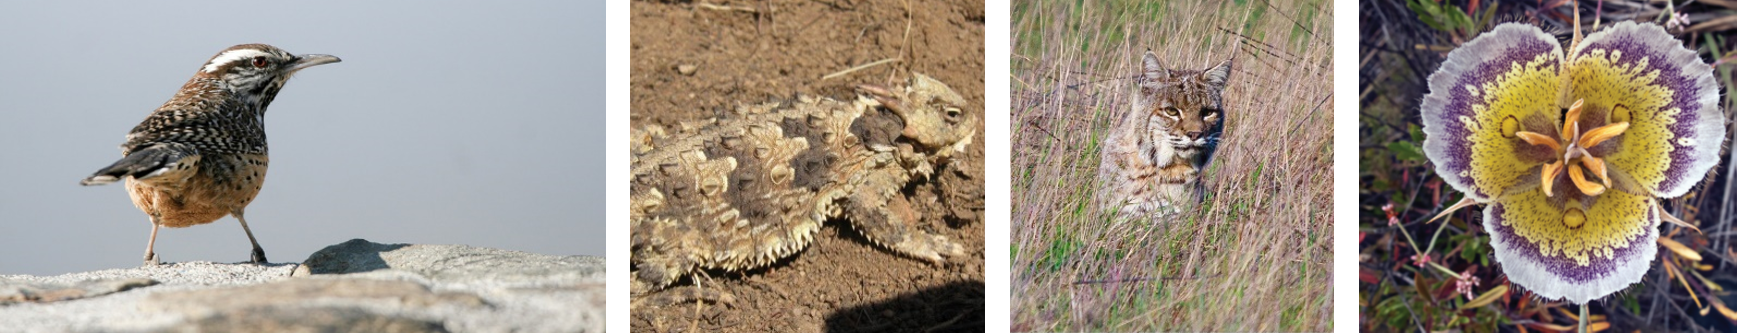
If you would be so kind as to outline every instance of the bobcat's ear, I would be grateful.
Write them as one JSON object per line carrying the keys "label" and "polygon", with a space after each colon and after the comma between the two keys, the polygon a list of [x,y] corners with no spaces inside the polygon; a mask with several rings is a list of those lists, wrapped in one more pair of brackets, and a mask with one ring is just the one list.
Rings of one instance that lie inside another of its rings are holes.
{"label": "bobcat's ear", "polygon": [[1211,85],[1222,89],[1228,81],[1228,75],[1230,74],[1234,59],[1227,59],[1222,63],[1201,73],[1201,78]]}
{"label": "bobcat's ear", "polygon": [[1169,77],[1168,71],[1162,67],[1154,53],[1149,50],[1147,50],[1144,55],[1143,60],[1143,74],[1145,79],[1149,81],[1155,81],[1164,80]]}

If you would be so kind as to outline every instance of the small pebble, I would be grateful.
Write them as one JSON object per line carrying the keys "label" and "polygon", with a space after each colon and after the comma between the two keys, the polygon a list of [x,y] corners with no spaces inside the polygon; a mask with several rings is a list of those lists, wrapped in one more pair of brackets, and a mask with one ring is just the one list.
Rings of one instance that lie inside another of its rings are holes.
{"label": "small pebble", "polygon": [[678,72],[683,75],[687,75],[691,76],[693,74],[697,71],[697,66],[689,64],[684,64],[682,65],[678,65],[677,68]]}

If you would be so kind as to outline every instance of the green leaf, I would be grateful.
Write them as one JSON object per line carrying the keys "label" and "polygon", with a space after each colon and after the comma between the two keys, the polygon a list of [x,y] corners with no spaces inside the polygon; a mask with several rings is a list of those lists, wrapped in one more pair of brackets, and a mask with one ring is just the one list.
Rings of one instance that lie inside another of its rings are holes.
{"label": "green leaf", "polygon": [[1476,261],[1485,261],[1490,249],[1488,245],[1487,237],[1477,236],[1479,237],[1466,237],[1464,248],[1461,253],[1461,258],[1469,262]]}
{"label": "green leaf", "polygon": [[1497,285],[1496,287],[1491,289],[1480,295],[1471,301],[1459,307],[1461,311],[1484,306],[1489,304],[1501,296],[1508,292],[1508,285]]}
{"label": "green leaf", "polygon": [[1414,0],[1407,3],[1407,7],[1411,9],[1419,18],[1424,23],[1434,29],[1442,31],[1448,31],[1438,21],[1439,13],[1439,9],[1436,4],[1425,2],[1427,0]]}
{"label": "green leaf", "polygon": [[1483,14],[1480,15],[1479,24],[1475,29],[1480,32],[1487,30],[1491,27],[1491,21],[1495,15],[1495,11],[1499,4],[1497,3],[1490,3],[1485,9]]}
{"label": "green leaf", "polygon": [[1475,242],[1480,245],[1479,248],[1480,254],[1478,258],[1480,265],[1485,266],[1490,266],[1489,258],[1493,256],[1489,255],[1493,250],[1493,248],[1489,246],[1490,242],[1490,237],[1486,236],[1479,236]]}
{"label": "green leaf", "polygon": [[1452,7],[1444,3],[1442,10],[1453,23],[1451,28],[1456,29],[1470,29],[1473,25],[1473,21],[1464,11],[1456,7]]}
{"label": "green leaf", "polygon": [[1418,146],[1414,143],[1410,141],[1395,141],[1386,146],[1394,153],[1396,157],[1402,160],[1423,162],[1427,159]]}

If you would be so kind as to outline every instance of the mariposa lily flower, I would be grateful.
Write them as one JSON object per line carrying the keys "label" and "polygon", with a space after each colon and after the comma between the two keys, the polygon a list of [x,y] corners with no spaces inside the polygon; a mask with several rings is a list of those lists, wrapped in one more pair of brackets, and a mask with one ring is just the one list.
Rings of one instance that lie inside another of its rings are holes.
{"label": "mariposa lily flower", "polygon": [[1657,199],[1685,195],[1717,162],[1725,134],[1725,117],[1718,108],[1719,92],[1710,67],[1658,25],[1622,22],[1573,42],[1566,54],[1559,41],[1533,25],[1502,24],[1451,52],[1439,70],[1429,77],[1430,92],[1422,103],[1426,153],[1444,180],[1467,197],[1449,210],[1485,203],[1483,224],[1490,235],[1495,257],[1510,281],[1546,299],[1564,299],[1581,304],[1606,296],[1642,279],[1657,253],[1658,222],[1675,219],[1664,212]]}

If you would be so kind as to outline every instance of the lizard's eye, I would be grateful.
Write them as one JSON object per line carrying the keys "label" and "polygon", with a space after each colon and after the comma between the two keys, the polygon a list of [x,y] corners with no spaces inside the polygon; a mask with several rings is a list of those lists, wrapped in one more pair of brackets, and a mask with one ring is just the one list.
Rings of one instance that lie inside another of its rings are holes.
{"label": "lizard's eye", "polygon": [[258,56],[260,57],[255,57],[252,61],[252,65],[257,68],[262,68],[267,66],[268,62],[266,58],[262,56]]}
{"label": "lizard's eye", "polygon": [[958,108],[954,107],[945,107],[943,110],[948,118],[957,118],[962,115],[962,111]]}

